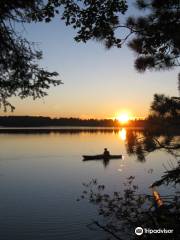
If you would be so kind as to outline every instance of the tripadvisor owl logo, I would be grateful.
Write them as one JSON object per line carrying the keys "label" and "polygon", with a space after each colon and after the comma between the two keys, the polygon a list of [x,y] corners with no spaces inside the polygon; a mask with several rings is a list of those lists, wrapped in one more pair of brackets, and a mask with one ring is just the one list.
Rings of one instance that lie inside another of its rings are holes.
{"label": "tripadvisor owl logo", "polygon": [[143,228],[139,227],[136,227],[135,232],[136,235],[142,235],[143,233]]}

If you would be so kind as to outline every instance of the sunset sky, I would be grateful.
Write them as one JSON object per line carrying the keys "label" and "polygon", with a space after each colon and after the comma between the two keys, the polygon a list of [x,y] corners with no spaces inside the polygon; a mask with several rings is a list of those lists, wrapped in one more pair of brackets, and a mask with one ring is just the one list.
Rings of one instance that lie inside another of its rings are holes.
{"label": "sunset sky", "polygon": [[[118,113],[127,112],[132,116],[139,117],[145,117],[148,113],[150,104],[154,93],[163,93],[169,95],[178,95],[177,82],[177,78],[178,70],[176,69],[170,71],[160,72],[147,72],[143,74],[137,73],[133,66],[135,57],[134,53],[129,49],[125,47],[121,49],[113,48],[107,51],[101,43],[90,41],[86,44],[80,43],[76,43],[73,39],[74,33],[72,29],[64,26],[64,24],[56,18],[53,22],[46,24],[45,23],[31,24],[26,26],[26,32],[24,32],[28,39],[37,43],[39,49],[43,49],[44,57],[40,64],[50,71],[57,71],[60,75],[60,79],[65,83],[57,87],[52,87],[49,92],[49,96],[39,100],[34,101],[29,98],[25,100],[20,100],[14,97],[11,102],[15,105],[16,109],[13,115],[39,115],[55,117],[62,117],[101,118],[110,118],[116,116]],[[10,116],[10,113],[5,114]]]}

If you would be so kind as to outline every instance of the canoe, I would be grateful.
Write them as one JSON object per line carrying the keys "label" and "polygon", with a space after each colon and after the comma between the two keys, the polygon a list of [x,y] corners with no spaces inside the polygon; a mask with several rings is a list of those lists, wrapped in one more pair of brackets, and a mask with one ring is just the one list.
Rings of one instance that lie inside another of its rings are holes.
{"label": "canoe", "polygon": [[83,159],[84,161],[91,160],[107,160],[114,159],[118,159],[122,158],[122,155],[112,155],[106,156],[103,154],[99,154],[101,155],[83,155]]}

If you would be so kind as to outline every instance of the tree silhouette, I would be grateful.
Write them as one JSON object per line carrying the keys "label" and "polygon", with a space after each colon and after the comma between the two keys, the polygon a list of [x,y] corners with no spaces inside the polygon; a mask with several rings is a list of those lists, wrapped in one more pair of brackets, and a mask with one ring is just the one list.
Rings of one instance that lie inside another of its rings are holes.
{"label": "tree silhouette", "polygon": [[[25,1],[19,0],[1,0],[0,5],[0,90],[0,107],[3,106],[5,111],[8,107],[14,108],[7,99],[13,96],[18,96],[21,98],[31,96],[35,99],[47,95],[46,90],[52,85],[57,85],[62,82],[56,79],[58,72],[50,72],[38,66],[38,62],[42,57],[42,52],[35,49],[35,46],[22,36],[15,27],[15,23],[21,24],[35,22],[50,22],[56,15],[60,15],[60,19],[67,25],[72,26],[76,33],[74,39],[78,42],[86,42],[91,39],[93,39],[104,42],[105,46],[109,48],[114,46],[120,48],[124,43],[128,43],[129,47],[137,53],[137,58],[135,62],[136,69],[141,72],[147,69],[168,69],[179,65],[180,39],[180,14],[179,1],[171,0],[164,1],[156,0],[136,0],[136,6],[140,11],[147,10],[143,17],[141,13],[136,17],[129,17],[124,23],[121,18],[123,14],[127,11],[128,6],[126,0],[78,0],[29,0]],[[127,30],[128,33],[122,36]]]}
{"label": "tree silhouette", "polygon": [[126,139],[126,149],[128,154],[130,155],[134,155],[136,156],[138,161],[142,162],[146,161],[146,157],[148,154],[158,150],[162,150],[171,155],[179,159],[180,155],[179,153],[180,149],[180,142],[179,144],[180,139],[176,132],[170,131],[165,133],[165,132],[157,131],[157,128],[155,131],[148,128],[148,129],[144,130],[146,131],[140,132],[132,130],[131,129],[127,130]]}
{"label": "tree silhouette", "polygon": [[20,98],[24,98],[31,95],[34,99],[42,97],[47,95],[46,90],[52,85],[57,85],[62,82],[59,80],[55,80],[54,77],[58,76],[58,72],[50,72],[38,66],[37,61],[42,58],[42,53],[34,48],[34,45],[21,36],[15,29],[14,23],[21,23],[30,22],[31,18],[27,16],[30,12],[38,10],[41,1],[19,1],[21,0],[12,1],[6,0],[8,1],[1,1],[0,4],[0,52],[0,90],[0,107],[4,107],[5,112],[9,106],[13,110],[14,108],[7,99],[13,95],[15,96],[19,96]]}
{"label": "tree silhouette", "polygon": [[[180,205],[180,196],[178,191],[174,196],[170,195],[163,195],[163,202],[159,195],[159,193],[152,188],[152,196],[148,194],[144,194],[139,191],[138,186],[134,182],[135,176],[130,176],[124,183],[124,187],[121,188],[121,191],[117,192],[109,193],[109,192],[104,185],[100,185],[96,179],[92,179],[89,183],[83,183],[84,190],[81,196],[78,200],[82,199],[86,199],[91,203],[97,206],[97,211],[101,218],[94,220],[88,226],[95,231],[95,227],[102,230],[108,234],[106,239],[116,239],[120,240],[131,239],[136,239],[135,230],[137,226],[141,226],[142,228],[161,229],[165,228],[168,229],[173,229],[173,234],[167,234],[173,238],[170,239],[178,239],[180,235],[179,230],[180,225],[179,223],[180,213],[179,209]],[[140,239],[155,239],[153,234],[143,234]],[[159,239],[164,239],[166,238],[161,238],[162,234]]]}
{"label": "tree silhouette", "polygon": [[164,69],[169,69],[176,66],[180,65],[179,59],[180,49],[180,12],[179,1],[169,0],[165,1],[155,0],[137,0],[137,5],[138,9],[143,10],[143,9],[148,11],[148,14],[142,17],[133,18],[131,17],[127,20],[127,24],[130,29],[135,33],[135,37],[129,42],[129,46],[136,52],[138,56],[135,62],[135,66],[138,71],[144,71],[147,69],[155,69],[159,70]]}
{"label": "tree silhouette", "polygon": [[180,98],[178,97],[168,97],[163,94],[155,94],[154,97],[154,99],[151,105],[151,110],[152,114],[156,115],[157,116],[166,118],[168,117],[175,118],[180,117]]}

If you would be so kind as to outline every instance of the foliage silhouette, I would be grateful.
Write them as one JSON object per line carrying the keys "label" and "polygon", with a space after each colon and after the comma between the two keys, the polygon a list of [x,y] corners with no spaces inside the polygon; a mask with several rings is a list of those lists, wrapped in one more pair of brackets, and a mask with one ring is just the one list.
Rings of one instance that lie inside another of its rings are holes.
{"label": "foliage silhouette", "polygon": [[[102,220],[93,220],[90,226],[96,226],[99,230],[99,228],[108,233],[107,239],[117,239],[121,240],[128,239],[137,239],[134,231],[137,226],[141,226],[142,228],[161,229],[172,229],[174,230],[173,234],[174,239],[178,239],[180,235],[179,231],[180,223],[179,225],[180,211],[180,196],[178,192],[173,196],[169,195],[163,197],[163,202],[159,203],[160,197],[158,200],[151,195],[139,193],[138,186],[134,184],[135,177],[131,176],[124,182],[124,187],[120,192],[107,193],[104,185],[98,184],[97,180],[93,179],[88,183],[83,183],[84,189],[80,199],[86,199],[91,203],[97,206],[98,213]],[[143,234],[140,239],[155,239],[153,234]],[[153,188],[152,190],[153,195],[158,194]],[[172,237],[172,234],[168,234],[169,237]],[[167,238],[167,234],[164,234],[166,239]]]}
{"label": "foliage silhouette", "polygon": [[180,152],[179,154],[180,148],[180,137],[177,135],[175,135],[179,133],[170,131],[165,133],[160,131],[160,132],[145,129],[147,130],[143,131],[140,131],[142,132],[131,130],[127,130],[126,137],[126,146],[127,152],[129,155],[133,155],[137,156],[138,161],[142,162],[146,160],[146,156],[150,153],[158,150],[162,150],[173,156],[177,158],[180,157]]}
{"label": "foliage silhouette", "polygon": [[178,97],[168,97],[163,94],[155,94],[154,97],[154,99],[151,105],[151,109],[152,115],[154,115],[158,117],[162,117],[167,118],[167,117],[172,118],[179,118],[180,120],[180,98]]}
{"label": "foliage silhouette", "polygon": [[0,52],[0,90],[0,107],[3,107],[5,111],[10,107],[14,111],[14,107],[7,99],[13,96],[19,96],[20,98],[24,98],[30,96],[34,99],[43,97],[43,96],[47,95],[46,90],[52,85],[58,85],[62,82],[54,78],[58,76],[58,72],[50,72],[38,66],[37,62],[42,58],[42,52],[35,49],[34,44],[29,42],[16,30],[15,23],[22,23],[31,22],[32,18],[28,16],[30,12],[37,11],[40,7],[42,1],[25,1],[17,0],[13,1],[7,0],[2,0],[0,3]]}
{"label": "foliage silhouette", "polygon": [[180,34],[179,1],[173,0],[162,1],[158,0],[137,0],[137,7],[141,10],[145,10],[149,12],[145,16],[134,18],[130,17],[127,21],[128,27],[135,33],[135,37],[129,42],[129,46],[138,54],[135,64],[136,69],[140,71],[144,71],[147,69],[155,69],[159,70],[164,69],[169,69],[176,66],[179,66],[180,42]]}
{"label": "foliage silhouette", "polygon": [[0,70],[1,74],[0,79],[0,106],[6,110],[10,107],[13,111],[14,108],[7,99],[13,96],[18,96],[22,98],[30,96],[34,99],[42,97],[46,95],[46,90],[52,85],[58,85],[62,82],[56,79],[58,72],[50,72],[38,66],[38,62],[42,57],[42,52],[35,49],[35,46],[22,36],[15,28],[15,23],[21,24],[35,22],[51,22],[56,15],[60,15],[60,19],[75,29],[76,33],[75,40],[78,42],[86,42],[91,39],[95,39],[104,42],[107,48],[114,46],[120,48],[124,43],[128,42],[129,47],[136,52],[138,56],[135,62],[136,69],[141,72],[147,69],[169,69],[179,65],[180,41],[179,2],[172,0],[163,1],[157,0],[137,0],[136,5],[140,11],[147,10],[146,14],[142,16],[141,11],[139,16],[135,17],[129,17],[124,24],[121,17],[128,10],[127,2],[124,0],[119,1],[115,0],[98,0],[94,1],[90,0],[82,0],[78,1],[72,0],[50,0],[46,1],[42,0],[29,0],[25,1],[19,0],[1,0],[0,5],[0,52]]}
{"label": "foliage silhouette", "polygon": [[152,185],[152,187],[157,186],[159,186],[163,184],[170,185],[168,184],[173,184],[175,185],[180,184],[180,161],[179,161],[177,166],[175,167],[172,165],[170,170],[166,170],[166,171],[163,176],[162,176],[160,180],[155,181]]}
{"label": "foliage silhouette", "polygon": [[167,184],[174,183],[175,185],[180,183],[180,137],[178,134],[177,129],[174,131],[169,130],[171,131],[162,132],[161,129],[159,131],[150,129],[147,128],[145,131],[140,132],[131,130],[127,130],[126,137],[127,135],[126,141],[126,145],[127,153],[130,155],[134,155],[136,156],[138,161],[142,162],[146,161],[146,156],[152,152],[161,150],[164,151],[174,157],[177,161],[177,166],[174,166],[171,161],[167,163],[169,164],[170,169],[166,169],[168,168],[164,166],[166,170],[164,174],[161,178],[160,180],[155,181],[152,185],[152,187],[157,186],[159,186],[163,184]]}

